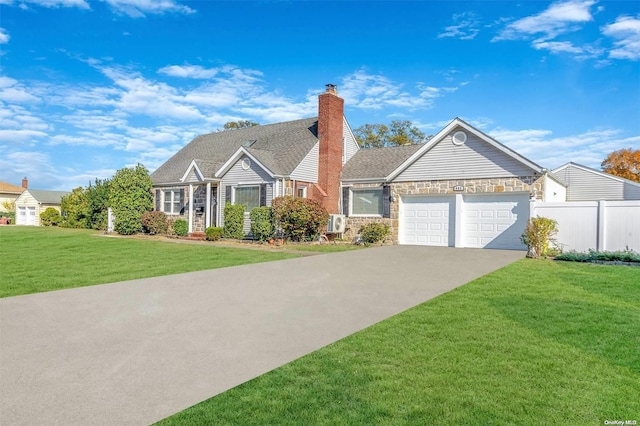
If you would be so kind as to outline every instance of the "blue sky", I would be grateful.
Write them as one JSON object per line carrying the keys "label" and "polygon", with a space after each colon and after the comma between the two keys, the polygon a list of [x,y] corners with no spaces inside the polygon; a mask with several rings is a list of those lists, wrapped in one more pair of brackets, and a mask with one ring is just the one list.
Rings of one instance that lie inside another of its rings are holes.
{"label": "blue sky", "polygon": [[640,148],[640,2],[580,0],[551,2],[485,1],[336,1],[332,2],[292,1],[68,0],[0,0],[0,180],[19,185],[23,176],[29,176],[30,188],[68,190],[100,178],[110,178],[117,169],[141,163],[152,171],[195,136],[222,128],[225,122],[246,119],[263,124],[313,116],[317,114],[317,97],[327,83],[334,83],[345,100],[345,114],[352,128],[368,123],[388,123],[395,119],[410,120],[427,134],[434,134],[458,116],[544,167],[554,168],[571,160],[597,169],[608,152],[623,148]]}

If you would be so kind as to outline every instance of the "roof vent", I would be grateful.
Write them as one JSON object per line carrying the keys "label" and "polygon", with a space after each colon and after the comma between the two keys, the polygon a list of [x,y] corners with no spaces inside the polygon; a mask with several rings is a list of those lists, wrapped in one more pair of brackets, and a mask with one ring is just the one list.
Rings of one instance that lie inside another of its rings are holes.
{"label": "roof vent", "polygon": [[252,146],[256,141],[257,140],[250,140],[248,141],[247,141],[242,145],[247,148]]}

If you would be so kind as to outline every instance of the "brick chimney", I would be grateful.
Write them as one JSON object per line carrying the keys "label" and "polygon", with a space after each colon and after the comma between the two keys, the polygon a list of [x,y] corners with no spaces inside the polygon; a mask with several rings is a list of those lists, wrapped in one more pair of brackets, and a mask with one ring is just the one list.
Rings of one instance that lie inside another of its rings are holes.
{"label": "brick chimney", "polygon": [[26,176],[22,179],[22,188],[27,189],[28,187],[28,180]]}
{"label": "brick chimney", "polygon": [[340,213],[339,208],[340,196],[340,176],[342,168],[343,148],[343,128],[344,100],[337,95],[337,85],[327,84],[325,93],[319,94],[318,125],[319,153],[318,184],[326,194],[321,200],[324,206],[331,215]]}

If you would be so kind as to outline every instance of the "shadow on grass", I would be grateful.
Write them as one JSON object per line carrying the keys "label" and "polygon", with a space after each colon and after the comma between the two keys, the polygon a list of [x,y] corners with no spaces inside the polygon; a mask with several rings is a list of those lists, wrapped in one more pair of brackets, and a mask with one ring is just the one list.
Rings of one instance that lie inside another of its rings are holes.
{"label": "shadow on grass", "polygon": [[543,336],[564,344],[570,345],[580,350],[605,359],[611,364],[629,368],[636,372],[640,372],[640,310],[629,308],[614,308],[597,304],[574,301],[570,302],[529,297],[492,298],[491,304],[504,315]]}

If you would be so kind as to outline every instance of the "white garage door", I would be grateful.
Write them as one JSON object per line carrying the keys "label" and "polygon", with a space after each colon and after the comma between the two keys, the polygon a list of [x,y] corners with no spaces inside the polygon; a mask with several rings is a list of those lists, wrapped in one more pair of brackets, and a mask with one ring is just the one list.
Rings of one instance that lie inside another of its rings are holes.
{"label": "white garage door", "polygon": [[18,207],[17,210],[16,224],[21,225],[36,225],[36,211],[35,207]]}
{"label": "white garage door", "polygon": [[526,249],[520,239],[529,218],[529,199],[528,194],[491,194],[489,195],[463,195],[462,247],[468,247],[506,249]]}
{"label": "white garage door", "polygon": [[413,245],[448,246],[453,244],[453,226],[450,224],[454,216],[452,212],[455,198],[451,196],[446,197],[438,196],[404,196],[402,199],[402,206],[400,210],[399,231],[399,243]]}

